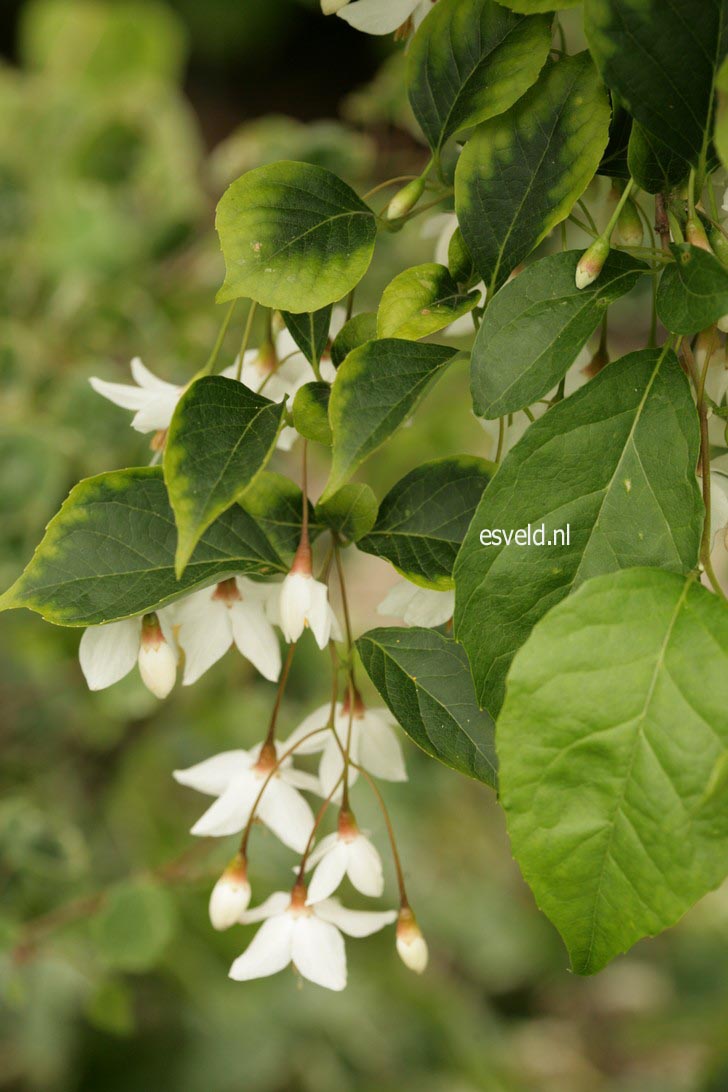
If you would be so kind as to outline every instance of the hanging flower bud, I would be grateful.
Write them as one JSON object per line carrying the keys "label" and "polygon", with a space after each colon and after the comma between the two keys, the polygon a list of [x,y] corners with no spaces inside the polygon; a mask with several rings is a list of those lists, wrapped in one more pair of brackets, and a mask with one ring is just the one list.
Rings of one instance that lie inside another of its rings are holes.
{"label": "hanging flower bud", "polygon": [[427,945],[413,913],[408,906],[403,906],[399,914],[396,929],[396,945],[397,951],[402,961],[409,969],[418,974],[423,973],[427,966],[429,955]]}
{"label": "hanging flower bud", "polygon": [[138,656],[138,666],[142,680],[149,690],[160,699],[166,698],[173,688],[176,679],[177,657],[164,636],[156,613],[151,612],[142,618],[141,639]]}
{"label": "hanging flower bud", "polygon": [[635,203],[629,198],[625,203],[618,217],[616,228],[616,237],[619,244],[629,247],[638,247],[642,245],[644,236],[642,221]]}
{"label": "hanging flower bud", "polygon": [[209,914],[211,923],[216,930],[224,930],[238,922],[240,916],[248,907],[251,896],[251,888],[247,878],[247,866],[244,858],[239,853],[226,868],[214,886],[209,901]]}
{"label": "hanging flower bud", "polygon": [[575,278],[576,287],[580,290],[592,284],[598,277],[601,272],[610,250],[609,240],[604,236],[599,236],[582,255],[577,266]]}
{"label": "hanging flower bud", "polygon": [[711,250],[705,230],[702,223],[698,217],[688,217],[685,227],[685,239],[690,244],[711,253]]}
{"label": "hanging flower bud", "polygon": [[385,215],[387,220],[394,221],[401,219],[411,211],[420,199],[425,189],[425,177],[418,177],[408,183],[393,196],[387,207]]}

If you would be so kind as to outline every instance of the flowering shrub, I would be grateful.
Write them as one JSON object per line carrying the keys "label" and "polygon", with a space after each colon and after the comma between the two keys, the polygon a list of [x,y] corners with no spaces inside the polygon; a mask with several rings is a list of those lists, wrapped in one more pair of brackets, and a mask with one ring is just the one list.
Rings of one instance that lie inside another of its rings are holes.
{"label": "flowering shrub", "polygon": [[[181,681],[190,686],[234,645],[277,690],[266,733],[255,748],[215,754],[174,775],[178,782],[213,798],[191,833],[240,839],[209,900],[212,926],[264,923],[229,971],[235,980],[271,975],[292,963],[303,977],[336,991],[347,984],[343,935],[362,938],[395,923],[396,952],[418,974],[429,961],[379,781],[407,780],[397,725],[430,756],[499,792],[517,861],[539,904],[563,935],[575,972],[592,974],[639,939],[668,927],[727,875],[728,823],[723,802],[728,744],[728,489],[725,329],[728,325],[728,242],[715,195],[728,155],[724,102],[727,12],[716,0],[586,0],[582,17],[587,49],[569,53],[562,23],[542,0],[324,1],[322,9],[369,33],[397,33],[406,51],[406,95],[431,152],[419,175],[387,179],[362,196],[322,165],[284,160],[251,169],[231,184],[217,206],[216,225],[225,265],[220,335],[195,375],[172,386],[134,359],[131,385],[90,378],[95,392],[133,414],[132,427],[151,436],[151,463],[81,480],[50,523],[34,556],[0,606],[30,608],[56,624],[82,628],[80,664],[92,690],[112,685],[138,665],[144,684],[161,700]],[[425,461],[379,499],[362,476],[367,459],[414,416],[424,396],[459,356],[466,329],[474,414],[498,428],[492,461],[467,455]],[[436,260],[401,270],[384,289],[376,313],[358,309],[357,288],[376,259],[379,238],[422,216],[444,213]],[[284,740],[277,729],[291,664],[307,629],[331,669],[331,698]],[[355,633],[349,606],[347,554],[356,548],[394,567],[402,578],[378,609],[407,623]],[[366,898],[384,893],[381,854],[357,824],[355,794],[369,790],[382,810],[398,884],[398,904],[378,911],[345,908],[335,895],[345,878]],[[249,841],[257,819],[298,856],[292,883],[264,898],[248,884]],[[613,360],[620,336],[607,326],[610,308],[631,293],[651,313],[646,343]],[[314,505],[309,495],[308,446],[330,452],[328,482]],[[543,546],[507,536],[484,550],[481,531],[533,525],[546,529]],[[222,349],[242,299],[249,301],[237,357],[225,361]],[[594,201],[603,179],[611,179],[611,205],[602,227]],[[364,671],[382,698],[382,708],[365,707],[360,690]],[[275,451],[288,452],[288,477],[266,469]],[[298,763],[311,753],[321,756],[315,773]],[[253,329],[263,316],[263,338],[253,347]]]}

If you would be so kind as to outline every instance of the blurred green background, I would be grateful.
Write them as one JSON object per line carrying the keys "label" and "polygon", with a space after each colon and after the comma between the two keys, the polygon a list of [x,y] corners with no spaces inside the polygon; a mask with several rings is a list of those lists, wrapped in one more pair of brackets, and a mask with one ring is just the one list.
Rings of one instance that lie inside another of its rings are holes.
{"label": "blurred green background", "polygon": [[[207,893],[236,843],[194,845],[187,831],[203,806],[200,798],[172,783],[171,769],[261,738],[273,692],[231,653],[196,686],[159,705],[134,675],[100,695],[87,692],[77,662],[78,632],[56,629],[27,614],[11,614],[0,624],[1,772],[0,816],[0,1089],[60,1092],[173,1089],[177,1092],[402,1092],[723,1092],[728,1086],[728,896],[724,890],[703,901],[669,934],[640,946],[591,981],[569,975],[564,948],[518,876],[492,793],[435,764],[405,741],[411,783],[385,787],[395,820],[414,905],[431,946],[431,967],[422,979],[409,974],[395,957],[391,932],[349,944],[350,986],[342,996],[299,984],[292,973],[246,985],[229,982],[226,969],[250,937],[243,928],[215,935],[207,922]],[[401,92],[402,51],[321,16],[315,0],[187,0],[106,4],[89,0],[3,1],[0,23],[0,302],[2,587],[16,577],[69,488],[81,475],[149,461],[148,441],[128,428],[128,415],[96,397],[86,381],[93,373],[125,382],[129,359],[138,353],[155,372],[184,383],[206,358],[222,317],[212,301],[223,270],[212,228],[214,205],[226,184],[244,170],[282,156],[324,163],[360,189],[424,163]],[[491,455],[490,440],[469,414],[465,366],[459,366],[366,474],[380,494],[421,460],[460,451]],[[433,245],[417,221],[382,241],[359,300],[364,308],[402,264],[431,259]],[[296,659],[282,721],[286,732],[327,695],[326,659],[305,641]],[[377,623],[374,606],[394,579],[384,565],[362,556],[349,558],[357,630]],[[254,832],[252,882],[259,896],[285,884],[292,859],[264,831]],[[384,852],[381,820],[361,789],[354,806]],[[231,360],[241,331],[234,329],[225,350]],[[277,467],[295,475],[295,465],[279,454]],[[392,874],[383,906],[395,899]]]}

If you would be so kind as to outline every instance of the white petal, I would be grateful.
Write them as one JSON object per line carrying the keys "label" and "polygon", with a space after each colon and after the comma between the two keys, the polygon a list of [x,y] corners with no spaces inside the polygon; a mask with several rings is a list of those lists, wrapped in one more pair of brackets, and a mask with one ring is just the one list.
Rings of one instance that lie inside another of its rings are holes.
{"label": "white petal", "polygon": [[281,587],[279,603],[280,622],[285,638],[289,643],[297,641],[303,632],[311,604],[312,586],[316,583],[311,576],[290,572],[285,578]]}
{"label": "white petal", "polygon": [[295,788],[278,777],[273,777],[263,795],[258,808],[259,817],[283,843],[297,852],[303,852],[313,829],[314,816],[308,803]]}
{"label": "white petal", "polygon": [[250,901],[251,891],[250,885],[247,880],[237,879],[232,879],[224,874],[216,882],[211,892],[208,909],[211,923],[216,930],[225,930],[238,922],[240,913],[244,913]]}
{"label": "white petal", "polygon": [[90,627],[85,630],[82,636],[79,648],[80,665],[90,690],[102,690],[118,681],[129,673],[136,662],[140,646],[141,619],[137,617],[103,625]]}
{"label": "white petal", "polygon": [[384,911],[358,911],[344,908],[337,899],[329,899],[315,904],[314,909],[316,915],[323,920],[330,922],[343,932],[350,936],[360,938],[368,936],[382,929],[387,925],[395,921],[398,915],[396,910]]}
{"label": "white petal", "polygon": [[383,891],[384,881],[382,863],[381,858],[377,850],[365,836],[361,834],[348,844],[348,855],[347,874],[354,887],[363,894],[369,897],[380,897]]}
{"label": "white petal", "polygon": [[346,846],[341,839],[337,838],[335,843],[323,857],[318,864],[308,885],[308,895],[307,900],[309,904],[318,902],[329,897],[338,888],[346,874],[349,857]]}
{"label": "white petal", "polygon": [[229,976],[240,981],[269,976],[285,968],[291,961],[294,921],[290,914],[283,913],[265,922],[258,931],[245,952],[234,961],[230,969]]}
{"label": "white petal", "polygon": [[328,588],[319,581],[311,580],[310,603],[307,618],[309,626],[320,649],[324,649],[328,643],[332,625],[333,614],[328,601]]}
{"label": "white petal", "polygon": [[290,426],[284,426],[279,434],[276,445],[277,449],[284,452],[290,451],[298,439],[299,435],[295,428]]}
{"label": "white petal", "polygon": [[314,868],[319,862],[339,841],[338,833],[334,832],[326,836],[318,843],[310,854],[307,861],[307,870]]}
{"label": "white petal", "polygon": [[174,771],[173,776],[177,782],[203,793],[219,796],[228,788],[232,781],[249,768],[255,760],[247,750],[231,750],[219,753],[188,768]]}
{"label": "white petal", "polygon": [[133,428],[141,433],[145,433],[167,429],[170,424],[178,401],[181,396],[181,389],[175,388],[168,392],[160,392],[152,394],[144,405],[133,418],[131,423]]}
{"label": "white petal", "polygon": [[[318,770],[321,792],[324,797],[328,797],[333,792],[343,773],[343,757],[338,744],[332,735],[326,735],[326,743]],[[350,768],[349,775],[351,784],[357,771]],[[337,799],[341,792],[341,785],[338,790]],[[345,736],[340,742],[345,745]]]}
{"label": "white petal", "polygon": [[[281,745],[283,751],[287,751],[295,744],[297,754],[306,754],[317,753],[323,750],[327,743],[328,737],[326,732],[316,730],[325,728],[328,722],[330,710],[330,704],[326,703],[307,716]],[[310,735],[310,739],[304,738]],[[316,732],[315,736],[310,734]]]}
{"label": "white petal", "polygon": [[360,722],[359,747],[359,761],[374,776],[391,781],[407,781],[406,769],[400,743],[394,730],[383,717],[374,711],[367,711]]}
{"label": "white petal", "polygon": [[179,392],[179,387],[163,380],[157,377],[146,368],[139,357],[134,357],[131,362],[131,371],[135,382],[142,388],[149,390]]}
{"label": "white petal", "polygon": [[343,990],[346,986],[347,974],[345,948],[343,939],[335,927],[313,916],[308,917],[302,916],[295,921],[292,942],[292,961],[302,976],[320,986],[337,991]]}
{"label": "white petal", "polygon": [[431,627],[442,625],[452,618],[455,602],[455,593],[451,590],[443,591],[421,588],[416,588],[415,594],[411,601],[409,606],[404,615],[405,622],[409,625]]}
{"label": "white petal", "polygon": [[238,649],[267,680],[274,681],[278,679],[281,668],[281,658],[279,642],[271,623],[267,618],[263,606],[258,602],[248,602],[243,600],[234,602],[229,610],[233,638]]}
{"label": "white petal", "polygon": [[228,788],[203,814],[191,828],[191,833],[197,836],[221,837],[242,831],[248,821],[260,788],[260,780],[250,771],[246,770],[231,782]]}
{"label": "white petal", "polygon": [[377,613],[384,616],[403,618],[405,613],[417,591],[417,587],[406,580],[400,580],[393,585],[377,608]]}
{"label": "white petal", "polygon": [[146,645],[143,638],[138,655],[138,664],[141,677],[145,685],[157,698],[162,699],[166,698],[173,688],[176,680],[177,664],[177,650],[165,638],[157,644]]}
{"label": "white petal", "polygon": [[138,411],[149,402],[152,396],[146,391],[136,386],[105,381],[96,377],[90,377],[89,382],[94,391],[121,408]]}
{"label": "white petal", "polygon": [[380,35],[388,34],[393,32],[406,21],[418,5],[419,0],[357,0],[356,3],[348,5],[337,13],[339,17],[344,19],[354,28],[369,34]]}
{"label": "white petal", "polygon": [[319,777],[306,771],[284,766],[281,771],[280,778],[297,789],[313,793],[317,795],[322,795]]}
{"label": "white petal", "polygon": [[424,19],[432,9],[432,7],[436,0],[421,0],[413,13],[413,29],[416,31],[419,27]]}
{"label": "white petal", "polygon": [[229,610],[223,602],[213,599],[214,590],[208,588],[181,601],[178,605],[177,621],[178,627],[178,641],[185,654],[183,685],[191,685],[227,652],[233,639]]}
{"label": "white petal", "polygon": [[278,891],[272,894],[256,907],[248,908],[240,914],[238,919],[241,924],[255,923],[284,913],[290,905],[291,897],[290,892]]}
{"label": "white petal", "polygon": [[712,471],[710,479],[711,509],[711,542],[715,545],[715,536],[728,527],[728,476],[717,471]]}

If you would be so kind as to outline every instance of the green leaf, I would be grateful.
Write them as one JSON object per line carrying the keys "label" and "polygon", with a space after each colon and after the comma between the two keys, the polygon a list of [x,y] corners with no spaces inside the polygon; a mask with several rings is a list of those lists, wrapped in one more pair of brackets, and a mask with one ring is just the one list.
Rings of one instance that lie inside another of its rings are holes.
{"label": "green leaf", "polygon": [[[240,505],[253,519],[284,564],[284,568],[288,569],[300,541],[302,522],[302,491],[294,482],[280,473],[269,471],[264,471],[257,476],[241,498]],[[309,502],[309,535],[312,541],[323,528],[315,519],[313,508]]]}
{"label": "green leaf", "polygon": [[475,414],[491,419],[518,410],[544,396],[565,374],[604,316],[607,307],[634,286],[645,265],[620,252],[611,252],[597,281],[581,291],[575,287],[575,272],[581,251],[568,251],[543,258],[529,266],[495,296],[486,312],[472,350],[471,383]]}
{"label": "green leaf", "polygon": [[697,163],[704,148],[713,95],[715,71],[726,51],[724,0],[620,0],[585,0],[585,28],[590,49],[606,83],[615,91],[637,121],[677,155]]}
{"label": "green leaf", "polygon": [[233,574],[270,575],[288,569],[272,544],[248,513],[234,505],[205,532],[179,582],[175,577],[174,558],[177,531],[160,467],[108,472],[82,481],[74,487],[57,515],[49,522],[44,538],[22,575],[0,599],[0,610],[25,607],[41,614],[46,620],[65,626],[90,626],[152,611],[193,590]]}
{"label": "green leaf", "polygon": [[550,20],[547,16],[523,17],[508,11],[493,0],[439,0],[414,37],[409,50],[407,74],[408,94],[415,115],[433,151],[437,154],[447,139],[458,132],[505,111],[535,82],[548,54],[551,42]]}
{"label": "green leaf", "polygon": [[351,483],[344,486],[326,500],[318,504],[315,510],[317,519],[326,526],[331,528],[347,542],[356,542],[370,531],[376,521],[378,508],[376,497],[369,486],[363,483]]}
{"label": "green leaf", "polygon": [[489,463],[470,455],[436,460],[422,465],[409,473],[394,486],[382,501],[377,520],[372,529],[358,544],[360,550],[387,560],[408,579],[422,586],[443,590],[453,587],[452,572],[458,551],[486,486],[490,480]]}
{"label": "green leaf", "polygon": [[371,630],[357,640],[356,646],[364,666],[381,696],[408,736],[426,753],[459,772],[495,787],[497,766],[494,744],[494,724],[488,713],[479,708],[475,698],[467,659],[462,649],[452,640],[430,629],[389,627]]}
{"label": "green leaf", "polygon": [[671,249],[677,261],[664,270],[659,284],[656,303],[658,316],[668,330],[680,334],[694,334],[708,327],[728,313],[728,272],[714,255],[688,244],[672,244]]}
{"label": "green leaf", "polygon": [[326,500],[333,495],[367,457],[377,448],[407,419],[424,395],[429,385],[456,356],[459,350],[438,345],[417,343],[393,338],[368,342],[351,352],[339,369],[331,394],[329,413],[333,436],[333,456],[330,477],[323,495]]}
{"label": "green leaf", "polygon": [[585,52],[545,66],[537,83],[510,110],[480,125],[466,145],[458,161],[455,176],[455,206],[461,230],[477,268],[492,293],[505,282],[513,270],[557,224],[564,220],[595,174],[608,141],[611,110],[607,96],[589,54]]}
{"label": "green leaf", "polygon": [[220,302],[246,295],[264,306],[295,312],[316,311],[341,298],[359,282],[371,262],[376,234],[376,223],[373,213],[348,186],[326,168],[283,160],[247,172],[227,189],[217,207],[216,225],[226,266],[226,279],[217,297]]}
{"label": "green leaf", "polygon": [[728,167],[728,57],[722,64],[716,76],[717,102],[714,135],[714,141],[717,152],[724,167]]}
{"label": "green leaf", "polygon": [[[468,652],[479,699],[494,715],[502,702],[505,676],[512,657],[538,620],[554,605],[591,576],[638,565],[651,565],[683,574],[696,566],[704,512],[695,474],[699,443],[698,423],[688,382],[672,351],[643,350],[610,364],[586,385],[532,424],[504,461],[482,498],[455,565],[456,600],[455,633]],[[513,531],[530,526],[534,530],[544,527],[545,545],[481,544],[481,529]],[[569,544],[563,546],[553,531],[569,527]]]}
{"label": "green leaf", "polygon": [[539,904],[563,935],[576,973],[592,974],[644,936],[653,935],[675,923],[695,901],[720,884],[728,870],[728,816],[724,795],[709,792],[716,771],[724,767],[728,745],[728,608],[693,580],[649,569],[635,569],[594,578],[540,622],[514,661],[496,734],[500,768],[500,792],[515,856]]}
{"label": "green leaf", "polygon": [[331,357],[333,365],[338,368],[350,352],[354,349],[377,337],[377,316],[375,312],[361,312],[347,321],[334,339],[331,350]]}
{"label": "green leaf", "polygon": [[305,438],[331,447],[332,437],[328,414],[328,409],[330,397],[330,385],[325,382],[310,382],[299,388],[294,398],[292,410],[294,425],[299,434]]}
{"label": "green leaf", "polygon": [[274,451],[286,403],[275,404],[237,381],[221,376],[206,376],[192,383],[178,402],[170,425],[164,456],[164,475],[178,531],[178,540],[175,562],[177,577],[181,576],[201,536],[214,520],[239,499]]}
{"label": "green leaf", "polygon": [[288,330],[296,343],[311,364],[318,364],[327,346],[332,309],[329,305],[317,311],[296,314],[286,311],[280,312]]}
{"label": "green leaf", "polygon": [[384,290],[377,315],[377,336],[381,338],[392,337],[416,340],[432,334],[442,329],[459,317],[471,311],[479,301],[480,292],[461,293],[446,267],[435,263],[426,263],[405,270],[394,278]]}
{"label": "green leaf", "polygon": [[546,13],[578,6],[583,0],[497,0],[503,6],[515,12],[526,14]]}
{"label": "green leaf", "polygon": [[668,193],[687,178],[689,173],[689,165],[683,156],[677,154],[637,123],[633,123],[628,148],[628,164],[630,173],[637,185],[647,193]]}
{"label": "green leaf", "polygon": [[99,953],[107,966],[138,973],[148,970],[159,961],[173,934],[175,925],[175,909],[170,894],[159,885],[146,881],[129,881],[119,885],[111,891],[101,911],[93,920],[92,933]]}

